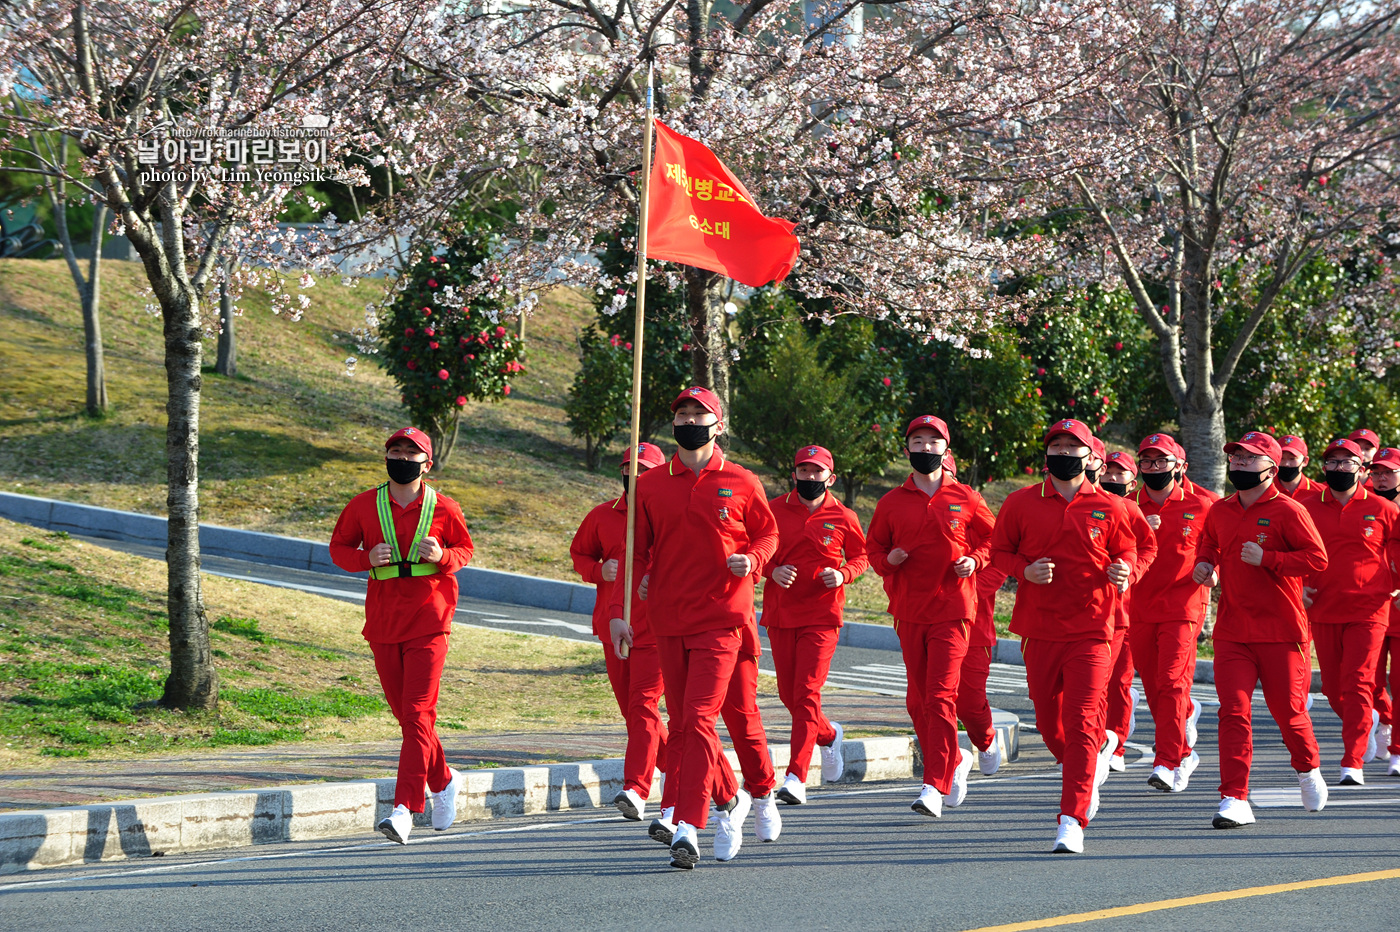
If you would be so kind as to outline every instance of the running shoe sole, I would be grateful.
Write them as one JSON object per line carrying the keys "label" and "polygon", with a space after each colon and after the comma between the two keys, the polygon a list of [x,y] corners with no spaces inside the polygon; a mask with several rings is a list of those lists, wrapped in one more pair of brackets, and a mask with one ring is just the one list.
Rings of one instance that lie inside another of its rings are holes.
{"label": "running shoe sole", "polygon": [[377,825],[377,830],[387,838],[392,841],[401,844],[406,844],[406,839],[402,838],[394,828],[390,819],[384,819]]}
{"label": "running shoe sole", "polygon": [[1174,786],[1170,785],[1158,775],[1154,774],[1147,779],[1148,785],[1157,790],[1168,793],[1174,791]]}
{"label": "running shoe sole", "polygon": [[785,787],[781,787],[775,791],[775,795],[778,800],[788,805],[801,805],[804,801],[791,794]]}
{"label": "running shoe sole", "polygon": [[650,826],[648,832],[650,838],[669,847],[673,839],[673,831],[669,829],[659,820],[653,820]]}
{"label": "running shoe sole", "polygon": [[940,816],[921,802],[921,801],[917,800],[911,805],[911,809],[915,812],[930,817],[937,818]]}
{"label": "running shoe sole", "polygon": [[684,870],[693,870],[699,859],[698,852],[693,849],[686,847],[676,846],[671,848],[671,859],[670,863],[672,867]]}
{"label": "running shoe sole", "polygon": [[613,804],[623,816],[625,818],[632,821],[641,821],[641,813],[631,801],[629,797],[624,793],[620,793],[613,799]]}

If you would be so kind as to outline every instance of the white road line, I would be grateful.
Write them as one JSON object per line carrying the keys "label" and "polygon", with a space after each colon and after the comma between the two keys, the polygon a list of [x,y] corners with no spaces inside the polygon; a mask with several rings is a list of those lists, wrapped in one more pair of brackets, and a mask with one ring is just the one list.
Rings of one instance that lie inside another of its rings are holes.
{"label": "white road line", "polygon": [[346,589],[338,589],[237,574],[207,570],[203,570],[206,574],[214,576],[258,583],[275,587],[293,589],[312,593],[337,597],[346,597],[363,602],[365,598],[364,592],[357,592]]}
{"label": "white road line", "polygon": [[497,613],[461,608],[455,610],[460,613],[468,613],[493,618],[497,618],[505,620],[511,620],[510,616],[502,615]]}

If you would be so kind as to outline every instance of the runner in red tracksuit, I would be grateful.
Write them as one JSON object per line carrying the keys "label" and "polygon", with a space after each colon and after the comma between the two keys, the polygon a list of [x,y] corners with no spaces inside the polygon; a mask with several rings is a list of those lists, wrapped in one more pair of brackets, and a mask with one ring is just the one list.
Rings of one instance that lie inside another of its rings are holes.
{"label": "runner in red tracksuit", "polygon": [[[621,462],[624,495],[592,508],[574,535],[570,549],[575,571],[598,588],[593,613],[593,631],[603,644],[607,674],[629,734],[624,759],[624,785],[612,802],[627,819],[640,821],[650,794],[655,768],[665,769],[666,726],[662,723],[659,704],[663,689],[658,649],[646,620],[646,602],[634,597],[631,614],[633,645],[625,662],[613,648],[609,626],[612,589],[626,577],[621,562],[624,558],[627,511],[626,487],[632,456],[630,452]],[[649,443],[641,443],[636,452],[638,474],[667,463],[661,448]],[[634,579],[639,580],[645,568],[634,562]]]}
{"label": "runner in red tracksuit", "polygon": [[[747,632],[754,619],[754,580],[777,547],[777,528],[761,484],[752,473],[728,461],[714,443],[724,427],[719,399],[708,389],[696,387],[684,390],[673,403],[673,434],[681,449],[667,465],[649,470],[636,482],[636,558],[647,562],[646,593],[649,621],[659,648],[668,712],[680,725],[672,728],[668,745],[668,785],[675,781],[675,829],[670,850],[672,866],[690,870],[698,860],[697,830],[706,827],[712,797],[720,810],[715,842],[715,858],[728,861],[739,852],[744,820],[754,800],[736,785],[720,746],[716,723],[727,697]],[[634,638],[622,619],[623,592],[613,592],[609,633],[616,649]],[[778,813],[770,793],[760,812]]]}
{"label": "runner in red tracksuit", "polygon": [[385,697],[402,730],[394,809],[376,828],[394,842],[407,843],[414,815],[425,809],[425,791],[432,793],[434,830],[447,830],[455,820],[457,795],[464,777],[448,766],[435,726],[439,686],[458,598],[456,571],[469,563],[474,548],[458,504],[426,485],[423,478],[432,468],[432,447],[428,436],[415,428],[403,428],[385,442],[388,483],[353,498],[338,519],[329,544],[331,559],[346,572],[370,572],[365,602],[366,623],[362,635],[369,642]]}
{"label": "runner in red tracksuit", "polygon": [[882,576],[907,672],[906,702],[924,759],[923,788],[912,808],[918,813],[940,818],[945,798],[951,808],[963,803],[974,753],[958,745],[956,704],[959,672],[966,654],[975,607],[975,572],[986,565],[993,518],[982,497],[969,486],[948,480],[941,466],[949,438],[947,424],[933,415],[914,417],[906,429],[906,452],[913,470],[904,483],[881,498],[872,518],[866,542],[872,567]]}
{"label": "runner in red tracksuit", "polygon": [[1363,452],[1353,440],[1334,440],[1324,452],[1324,476],[1328,487],[1303,502],[1321,537],[1328,554],[1328,568],[1305,579],[1303,593],[1321,672],[1323,692],[1342,721],[1343,750],[1339,782],[1343,785],[1364,785],[1363,764],[1375,757],[1379,714],[1372,708],[1378,685],[1377,668],[1387,634],[1394,582],[1391,565],[1400,555],[1400,507],[1361,486]]}
{"label": "runner in red tracksuit", "polygon": [[1192,581],[1197,543],[1210,508],[1219,498],[1212,493],[1178,479],[1176,469],[1181,460],[1178,444],[1166,433],[1148,435],[1139,445],[1138,462],[1141,487],[1131,495],[1154,532],[1158,547],[1155,560],[1135,586],[1129,608],[1131,648],[1155,725],[1153,770],[1148,785],[1163,792],[1184,791],[1200,759],[1194,748],[1201,703],[1190,696],[1197,658],[1197,642],[1209,603],[1209,589]]}
{"label": "runner in red tracksuit", "polygon": [[1213,822],[1216,828],[1236,828],[1256,821],[1247,800],[1253,745],[1250,703],[1256,684],[1260,684],[1268,707],[1280,729],[1298,777],[1304,806],[1310,811],[1321,810],[1327,801],[1327,787],[1320,773],[1318,747],[1305,703],[1310,686],[1309,629],[1303,601],[1302,578],[1327,569],[1327,552],[1306,509],[1272,485],[1282,453],[1275,439],[1253,430],[1224,448],[1229,457],[1229,477],[1237,492],[1212,506],[1197,548],[1193,581],[1206,585],[1217,572],[1221,591],[1214,637],[1214,679],[1220,702],[1219,746],[1222,802]]}
{"label": "runner in red tracksuit", "polygon": [[[1110,771],[1125,772],[1124,753],[1127,741],[1135,729],[1135,710],[1139,700],[1138,692],[1133,685],[1135,664],[1129,639],[1129,606],[1138,583],[1156,557],[1157,545],[1155,535],[1141,510],[1128,496],[1135,485],[1137,469],[1132,457],[1126,453],[1118,451],[1102,457],[1099,486],[1105,491],[1123,498],[1128,509],[1137,547],[1137,558],[1129,588],[1119,594],[1115,615],[1114,646],[1116,653],[1110,677],[1106,710],[1106,727],[1118,737],[1117,746],[1109,761]],[[1103,445],[1099,442],[1095,446],[1096,451]]]}
{"label": "runner in red tracksuit", "polygon": [[1009,495],[997,516],[992,548],[993,564],[1018,580],[1018,591],[1010,630],[1022,637],[1022,651],[1037,724],[1048,748],[1063,764],[1059,828],[1053,852],[1082,853],[1084,830],[1097,808],[1098,786],[1105,776],[1117,738],[1105,729],[1106,695],[1110,666],[1117,587],[1130,580],[1136,559],[1136,544],[1123,500],[1096,488],[1083,473],[1091,453],[1092,434],[1084,423],[1072,419],[1053,423],[1045,436],[1048,479]]}
{"label": "runner in red tracksuit", "polygon": [[1286,435],[1278,440],[1282,458],[1279,468],[1279,474],[1275,481],[1279,490],[1298,500],[1305,498],[1315,490],[1320,490],[1321,485],[1303,474],[1302,470],[1310,463],[1309,450],[1303,438],[1293,435]]}
{"label": "runner in red tracksuit", "polygon": [[[1378,451],[1369,468],[1372,490],[1383,499],[1400,504],[1397,494],[1400,490],[1400,448],[1383,448]],[[1389,679],[1390,693],[1395,695],[1400,687],[1400,599],[1392,600],[1389,611],[1389,623],[1377,670],[1377,680],[1384,684],[1386,677],[1386,665],[1389,660]],[[1378,748],[1389,755],[1388,776],[1400,776],[1400,737],[1383,714],[1377,737]],[[1393,561],[1391,567],[1394,585],[1400,589],[1400,561]]]}
{"label": "runner in red tracksuit", "polygon": [[822,712],[821,695],[842,624],[846,585],[858,578],[869,565],[858,517],[827,491],[834,480],[832,454],[822,446],[810,445],[796,451],[794,469],[795,490],[769,500],[779,532],[779,547],[764,569],[765,584],[762,622],[767,629],[780,698],[792,716],[789,764],[777,799],[792,806],[804,803],[809,763],[814,745],[822,747],[822,778],[829,783],[840,779],[844,767],[842,725],[829,721]]}
{"label": "runner in red tracksuit", "polygon": [[[1386,688],[1385,667],[1388,653],[1386,649],[1379,662],[1379,670],[1373,695],[1373,704],[1379,720],[1377,732],[1378,745],[1377,752],[1390,741],[1393,712],[1391,694]],[[1365,428],[1358,428],[1350,433],[1346,439],[1355,442],[1363,454],[1363,487],[1369,491],[1374,489],[1368,470],[1381,448],[1381,441],[1375,432]],[[1371,760],[1375,754],[1367,754],[1365,761]],[[1319,489],[1323,487],[1323,483],[1317,483]]]}

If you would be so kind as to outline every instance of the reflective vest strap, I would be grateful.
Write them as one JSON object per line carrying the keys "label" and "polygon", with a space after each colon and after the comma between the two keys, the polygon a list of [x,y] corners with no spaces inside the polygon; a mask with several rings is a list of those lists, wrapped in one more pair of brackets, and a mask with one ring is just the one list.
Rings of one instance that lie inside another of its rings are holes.
{"label": "reflective vest strap", "polygon": [[371,568],[371,576],[376,579],[382,579],[428,575],[438,572],[437,565],[432,563],[418,563],[418,548],[421,541],[429,533],[434,515],[437,495],[434,489],[425,483],[423,487],[420,517],[407,557],[401,556],[394,526],[388,489],[386,483],[378,487],[376,497],[376,508],[384,541],[391,546],[392,562],[383,566]]}
{"label": "reflective vest strap", "polygon": [[423,485],[420,519],[406,560],[411,563],[417,563],[419,545],[423,538],[428,536],[435,511],[436,499],[436,491],[425,483]]}
{"label": "reflective vest strap", "polygon": [[378,487],[376,497],[376,503],[381,532],[385,542],[391,547],[392,563],[400,563],[402,559],[398,546],[396,532],[394,526],[387,483]]}

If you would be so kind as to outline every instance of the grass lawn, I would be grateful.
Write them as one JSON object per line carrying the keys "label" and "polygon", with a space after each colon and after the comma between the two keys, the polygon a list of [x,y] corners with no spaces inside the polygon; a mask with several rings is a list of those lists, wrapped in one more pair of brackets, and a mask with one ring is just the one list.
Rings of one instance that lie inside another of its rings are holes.
{"label": "grass lawn", "polygon": [[[0,744],[0,770],[39,766],[41,757],[126,757],[160,751],[326,739],[365,741],[398,738],[398,729],[382,697],[368,647],[360,636],[364,613],[359,606],[299,592],[206,576],[204,589],[223,701],[218,713],[177,713],[155,707],[168,668],[163,563],[132,556],[0,520]],[[439,727],[474,733],[576,727],[619,718],[597,645],[460,627],[453,634],[439,706]]]}

